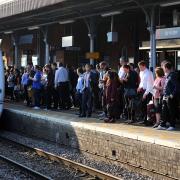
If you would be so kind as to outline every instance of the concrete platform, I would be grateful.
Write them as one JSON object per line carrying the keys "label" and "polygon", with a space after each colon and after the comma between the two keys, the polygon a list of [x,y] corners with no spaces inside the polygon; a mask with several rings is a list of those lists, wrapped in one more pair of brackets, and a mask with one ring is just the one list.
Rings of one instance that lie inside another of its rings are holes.
{"label": "concrete platform", "polygon": [[[155,179],[161,179],[167,174],[169,178],[180,179],[180,131],[169,132],[165,131],[158,131],[151,128],[128,125],[119,122],[115,124],[107,124],[95,118],[85,118],[83,119],[79,118],[75,115],[66,113],[40,110],[34,110],[21,105],[7,104],[6,103],[3,118],[5,128],[12,131],[17,131],[28,135],[32,135],[76,148],[118,162],[126,163],[142,169],[156,172]],[[152,172],[150,176],[154,176]]]}

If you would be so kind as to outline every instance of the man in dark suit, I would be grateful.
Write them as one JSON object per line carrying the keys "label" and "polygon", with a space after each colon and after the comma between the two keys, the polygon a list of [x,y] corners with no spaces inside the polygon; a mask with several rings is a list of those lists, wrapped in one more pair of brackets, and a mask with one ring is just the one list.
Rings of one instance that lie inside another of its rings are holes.
{"label": "man in dark suit", "polygon": [[85,72],[83,77],[84,81],[84,85],[82,93],[82,113],[81,117],[91,117],[92,111],[92,87],[93,79],[93,75],[91,71],[91,66],[88,64],[86,64],[85,68],[86,72]]}

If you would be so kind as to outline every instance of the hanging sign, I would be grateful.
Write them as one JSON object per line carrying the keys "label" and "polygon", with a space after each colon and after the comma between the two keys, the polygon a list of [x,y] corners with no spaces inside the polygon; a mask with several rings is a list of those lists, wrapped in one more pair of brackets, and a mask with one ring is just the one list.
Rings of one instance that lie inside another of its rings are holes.
{"label": "hanging sign", "polygon": [[86,53],[86,59],[99,59],[100,57],[100,53],[98,52],[93,52],[91,53]]}
{"label": "hanging sign", "polygon": [[157,29],[156,32],[156,38],[157,40],[168,39],[179,39],[180,37],[180,27],[174,27],[172,28]]}

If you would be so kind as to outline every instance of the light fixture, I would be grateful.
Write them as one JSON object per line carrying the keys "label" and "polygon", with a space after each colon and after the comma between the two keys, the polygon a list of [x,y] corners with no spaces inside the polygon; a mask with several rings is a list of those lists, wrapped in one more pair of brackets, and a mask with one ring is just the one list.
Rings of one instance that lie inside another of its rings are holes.
{"label": "light fixture", "polygon": [[170,6],[179,5],[180,3],[180,1],[174,1],[176,2],[163,3],[159,5],[162,7],[166,7]]}
{"label": "light fixture", "polygon": [[65,21],[60,21],[59,24],[64,25],[62,24],[67,24],[74,23],[76,21],[74,20],[67,20]]}
{"label": "light fixture", "polygon": [[12,31],[5,31],[4,34],[12,34],[14,32]]}
{"label": "light fixture", "polygon": [[100,15],[103,17],[114,16],[115,15],[122,14],[124,12],[120,11],[111,11],[113,12],[108,12]]}
{"label": "light fixture", "polygon": [[2,39],[0,39],[0,46],[2,43]]}
{"label": "light fixture", "polygon": [[33,27],[28,27],[28,30],[35,30],[40,28],[37,26],[31,26]]}

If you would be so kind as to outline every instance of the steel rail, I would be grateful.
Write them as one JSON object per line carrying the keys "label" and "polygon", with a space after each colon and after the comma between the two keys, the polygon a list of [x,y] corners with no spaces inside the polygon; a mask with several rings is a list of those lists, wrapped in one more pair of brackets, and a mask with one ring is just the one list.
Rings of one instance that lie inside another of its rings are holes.
{"label": "steel rail", "polygon": [[122,180],[122,178],[117,177],[107,173],[101,171],[90,167],[76,162],[59,156],[48,152],[38,148],[34,148],[27,145],[23,144],[11,139],[4,137],[0,136],[0,138],[8,141],[15,144],[16,145],[18,145],[26,149],[36,153],[38,155],[49,159],[50,160],[60,163],[61,163],[67,166],[76,170],[84,173],[98,179],[107,180]]}
{"label": "steel rail", "polygon": [[[73,162],[75,161],[68,160],[59,156],[57,156],[53,154],[49,153],[37,148],[33,148],[23,144],[15,141],[6,137],[1,137],[0,135],[0,138],[10,141],[15,144],[18,144],[24,147],[24,148],[31,149],[35,152],[41,156],[43,156],[47,158],[53,158],[50,160],[52,160],[63,163],[63,158],[67,163],[65,164],[77,170],[81,170],[79,167],[78,169],[78,165],[76,167],[76,164],[78,164],[80,163]],[[121,163],[121,164],[126,166],[130,168],[140,169],[141,170],[145,172],[145,174],[149,172],[152,173],[154,173],[161,176],[161,177],[166,179],[166,178],[174,180],[178,180],[180,179],[170,176],[167,174],[160,173],[154,170],[152,170],[139,166],[134,165],[128,162],[124,162],[116,159],[108,158],[111,161]],[[108,180],[120,180],[124,179],[122,178],[115,177],[111,175],[112,178],[111,179],[109,175],[109,174],[105,173],[103,174],[105,175],[97,176],[99,175],[97,170],[92,168],[92,172],[91,170],[91,168],[89,169],[89,175],[96,177],[97,177],[101,179]],[[88,173],[88,171],[85,171],[87,170],[83,168],[84,165],[80,164],[81,166],[82,166],[82,172],[87,173]],[[94,156],[95,154],[83,150],[84,153],[90,154]],[[105,158],[104,156],[98,155],[96,154],[97,157],[101,158]],[[94,171],[94,169],[97,174],[95,174],[95,176],[92,174],[90,174],[91,172],[93,173]],[[75,165],[74,166],[71,166],[71,162],[75,163]],[[98,172],[102,173],[101,171]],[[107,178],[108,176],[109,176],[109,178]],[[87,166],[84,167],[86,168]]]}
{"label": "steel rail", "polygon": [[0,154],[0,159],[3,161],[13,165],[14,166],[15,166],[23,171],[27,172],[29,175],[30,173],[30,175],[42,180],[52,180],[51,178],[44,175],[32,169],[17,162],[13,160],[8,158],[8,157],[1,155]]}

